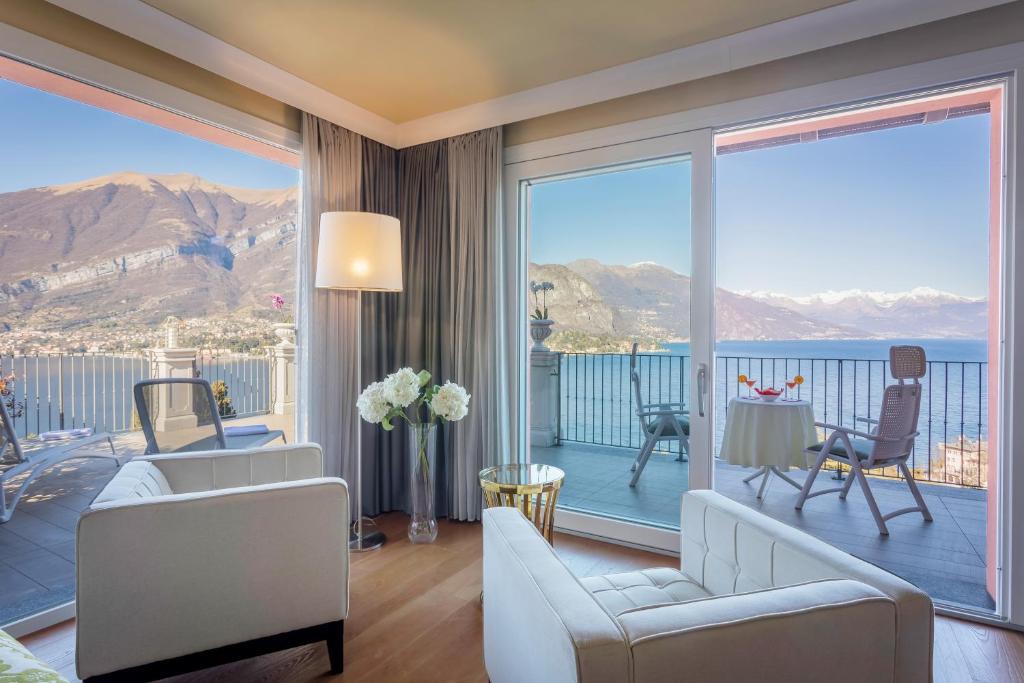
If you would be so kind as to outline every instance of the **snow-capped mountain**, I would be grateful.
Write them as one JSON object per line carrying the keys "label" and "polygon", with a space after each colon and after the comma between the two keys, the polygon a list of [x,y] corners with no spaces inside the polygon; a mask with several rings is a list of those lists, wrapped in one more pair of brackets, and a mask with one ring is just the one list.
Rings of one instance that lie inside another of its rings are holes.
{"label": "snow-capped mountain", "polygon": [[837,325],[855,327],[876,336],[903,338],[939,338],[943,337],[980,338],[985,336],[987,328],[987,299],[973,298],[928,287],[918,287],[906,292],[893,292],[858,290],[828,291],[808,296],[792,296],[766,291],[744,292],[746,296],[800,313],[805,316]]}
{"label": "snow-capped mountain", "polygon": [[[645,339],[664,341],[688,340],[690,336],[690,278],[653,262],[635,263],[627,266],[606,264],[587,258],[564,264],[530,264],[530,280],[551,281],[556,287],[546,296],[550,317],[554,319],[556,332],[571,331],[585,337],[616,340]],[[719,339],[817,339],[867,337],[859,330],[817,321],[782,307],[719,289],[716,294],[716,332]]]}

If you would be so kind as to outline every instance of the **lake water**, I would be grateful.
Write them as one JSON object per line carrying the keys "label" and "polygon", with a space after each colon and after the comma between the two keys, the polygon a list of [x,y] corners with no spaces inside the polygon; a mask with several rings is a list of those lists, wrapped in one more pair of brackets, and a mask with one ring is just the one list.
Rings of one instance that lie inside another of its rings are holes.
{"label": "lake water", "polygon": [[[920,433],[911,464],[928,477],[940,452],[939,445],[968,440],[964,460],[973,461],[974,468],[964,474],[963,484],[979,485],[980,442],[987,440],[987,343],[983,340],[811,340],[803,341],[729,341],[716,344],[715,401],[716,449],[723,433],[729,399],[749,392],[736,381],[740,373],[758,381],[758,386],[781,386],[798,373],[806,380],[792,395],[812,402],[817,420],[863,429],[867,426],[855,418],[878,416],[884,386],[893,382],[888,373],[888,351],[890,344],[919,344],[925,348],[929,369],[923,381]],[[635,416],[629,380],[629,354],[562,354],[560,383],[561,436],[564,440],[640,448],[642,435]],[[639,363],[644,402],[688,402],[691,363],[688,344],[669,344],[666,352],[641,354]]]}

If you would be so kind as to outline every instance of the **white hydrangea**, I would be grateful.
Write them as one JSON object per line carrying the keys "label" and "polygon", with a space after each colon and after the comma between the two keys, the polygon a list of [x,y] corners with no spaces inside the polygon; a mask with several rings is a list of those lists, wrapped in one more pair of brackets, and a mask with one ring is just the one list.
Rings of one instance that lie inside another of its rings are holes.
{"label": "white hydrangea", "polygon": [[405,408],[420,397],[420,379],[418,374],[410,368],[405,367],[387,376],[383,382],[386,400],[394,406]]}
{"label": "white hydrangea", "polygon": [[381,423],[392,407],[387,398],[385,384],[381,382],[373,382],[364,389],[357,401],[357,406],[360,416],[366,421],[372,423]]}
{"label": "white hydrangea", "polygon": [[464,388],[448,380],[444,385],[440,387],[431,400],[430,407],[437,416],[449,421],[457,421],[463,419],[468,413],[468,405],[471,397]]}

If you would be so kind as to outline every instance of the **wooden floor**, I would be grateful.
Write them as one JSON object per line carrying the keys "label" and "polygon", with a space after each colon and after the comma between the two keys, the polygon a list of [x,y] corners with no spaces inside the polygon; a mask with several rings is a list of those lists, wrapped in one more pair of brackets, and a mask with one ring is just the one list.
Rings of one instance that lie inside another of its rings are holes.
{"label": "wooden floor", "polygon": [[[390,540],[381,550],[352,557],[351,608],[345,631],[345,672],[334,681],[487,681],[482,662],[482,615],[479,600],[481,585],[481,525],[441,521],[438,542],[429,546],[412,546],[405,539],[406,516],[389,513],[378,520]],[[1024,634],[941,617],[936,620],[935,647],[935,680],[941,683],[1024,681]],[[178,683],[224,681],[309,681],[330,679],[326,649],[321,643],[172,679]],[[677,565],[674,558],[560,534],[555,539],[556,551],[577,575],[586,576],[660,565]],[[69,681],[77,681],[74,671],[74,621],[69,621],[23,639],[35,654],[58,669]]]}

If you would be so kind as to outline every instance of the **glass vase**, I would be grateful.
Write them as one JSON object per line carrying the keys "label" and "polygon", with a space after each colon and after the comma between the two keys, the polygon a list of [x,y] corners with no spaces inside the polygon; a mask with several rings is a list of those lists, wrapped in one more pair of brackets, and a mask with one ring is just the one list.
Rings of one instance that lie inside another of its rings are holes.
{"label": "glass vase", "polygon": [[408,531],[408,537],[412,543],[431,543],[437,538],[437,523],[435,515],[435,474],[436,452],[436,424],[424,424],[422,425],[409,425],[408,451],[409,459],[409,492],[411,511],[411,518]]}

